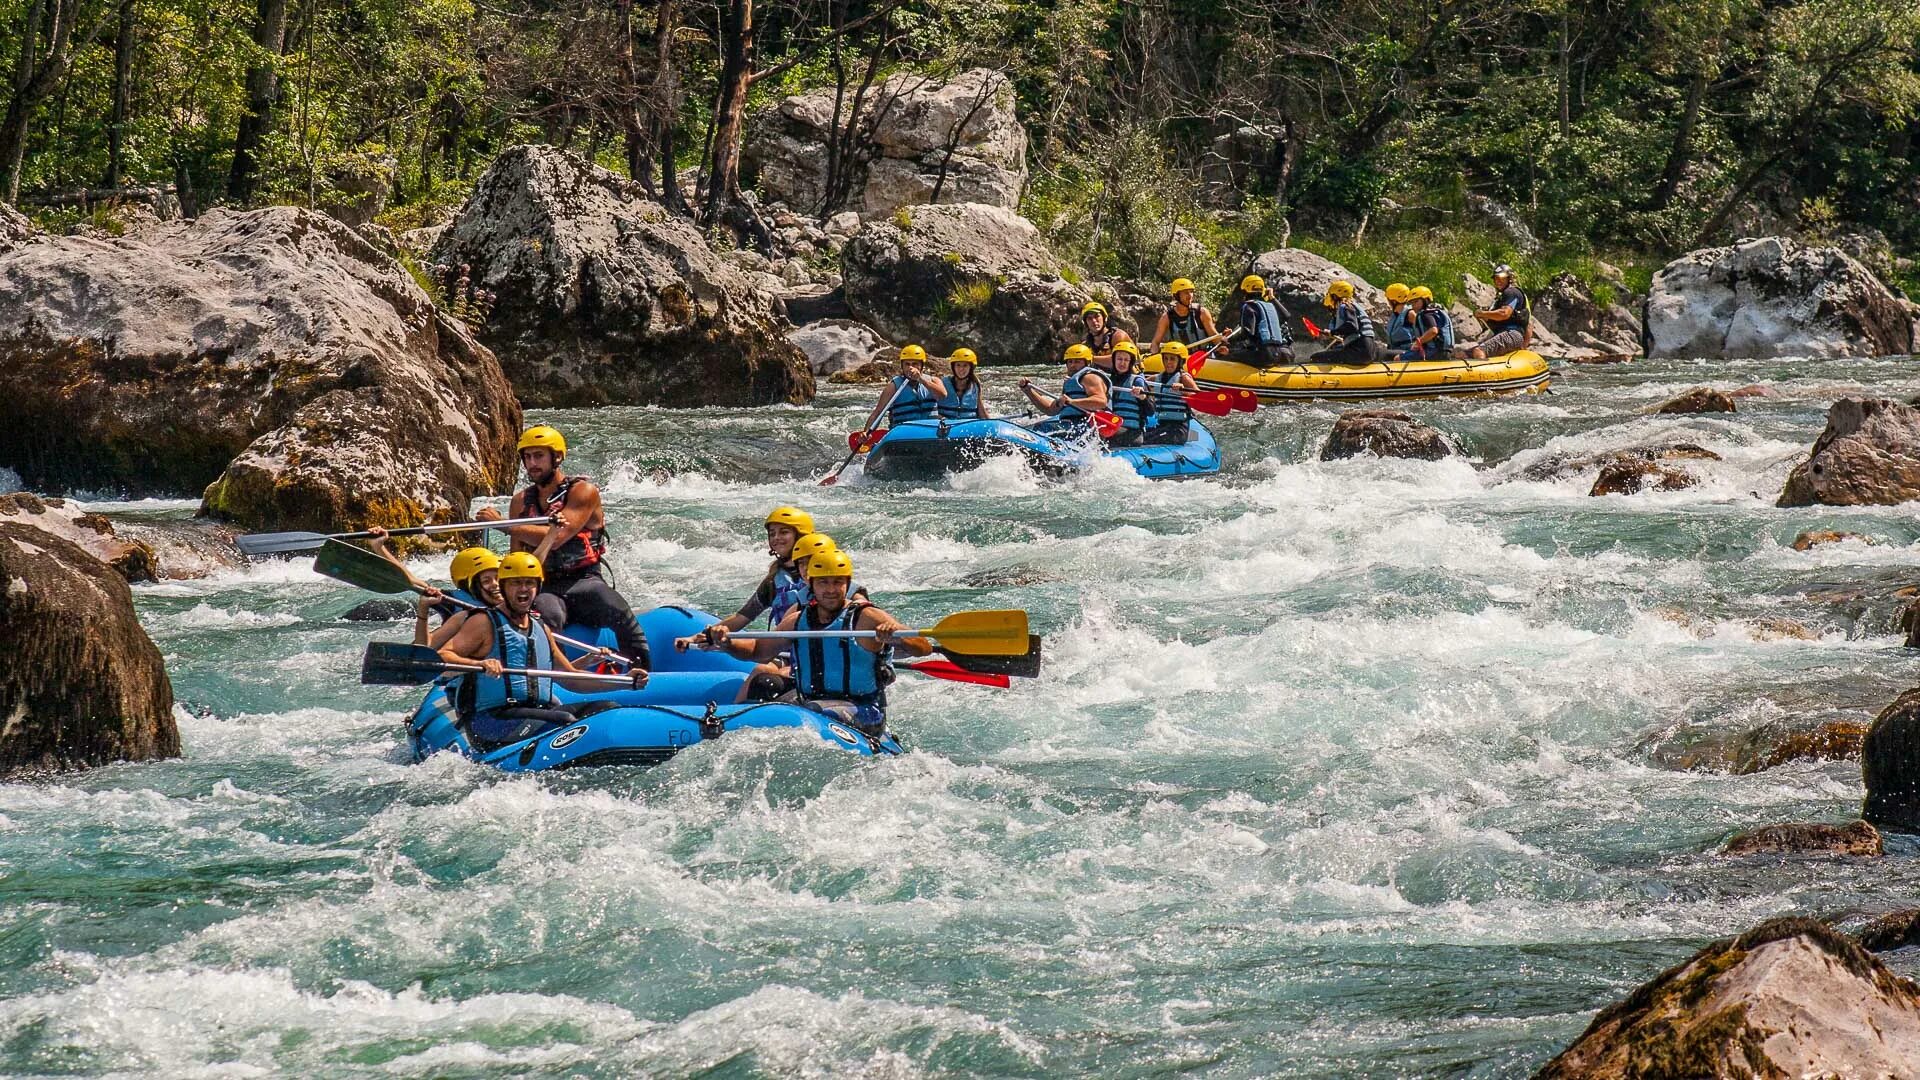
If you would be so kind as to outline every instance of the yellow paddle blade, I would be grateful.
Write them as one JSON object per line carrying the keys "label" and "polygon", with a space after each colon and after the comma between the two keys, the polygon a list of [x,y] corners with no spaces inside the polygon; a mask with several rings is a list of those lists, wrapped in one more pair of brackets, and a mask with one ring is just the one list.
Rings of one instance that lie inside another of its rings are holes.
{"label": "yellow paddle blade", "polygon": [[1002,656],[1024,655],[1030,649],[1028,615],[1023,609],[958,612],[945,617],[932,627],[914,631],[915,635],[933,638],[946,650],[961,655]]}

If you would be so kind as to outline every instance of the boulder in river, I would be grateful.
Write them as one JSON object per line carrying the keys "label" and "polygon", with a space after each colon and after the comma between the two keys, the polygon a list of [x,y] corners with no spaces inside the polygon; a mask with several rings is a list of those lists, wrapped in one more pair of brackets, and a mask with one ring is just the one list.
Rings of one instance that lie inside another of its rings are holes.
{"label": "boulder in river", "polygon": [[463,515],[472,497],[505,489],[516,467],[513,449],[522,414],[496,360],[457,323],[440,312],[405,270],[339,221],[300,208],[277,207],[247,212],[211,210],[195,220],[156,224],[131,237],[49,237],[0,254],[0,363],[12,376],[10,405],[34,422],[0,426],[0,461],[41,491],[81,487],[144,495],[205,491],[203,511],[250,527],[321,529],[367,524],[408,525]]}
{"label": "boulder in river", "polygon": [[1583,1034],[1535,1075],[1537,1080],[1616,1080],[1620,1078],[1795,1077],[1902,1077],[1920,1060],[1920,987],[1898,976],[1854,941],[1814,919],[1791,917],[1768,921],[1740,936],[1715,942],[1598,1014]]}
{"label": "boulder in river", "polygon": [[1717,727],[1685,727],[1663,733],[1645,749],[1654,764],[1681,771],[1701,771],[1748,775],[1797,761],[1849,760],[1859,758],[1867,726],[1854,720],[1830,720],[1811,726],[1764,725],[1750,730],[1728,730]]}
{"label": "boulder in river", "polygon": [[1884,854],[1883,840],[1878,830],[1865,821],[1857,820],[1842,826],[1823,823],[1784,823],[1765,826],[1737,834],[1728,840],[1721,849],[1722,856],[1737,857],[1769,854],[1826,855],[1848,857],[1878,857]]}
{"label": "boulder in river", "polygon": [[1654,275],[1646,305],[1650,357],[1768,359],[1782,357],[1838,358],[1905,354],[1915,349],[1913,320],[1902,302],[1865,266],[1836,247],[1809,247],[1784,237],[1770,237],[1687,253]]}
{"label": "boulder in river", "polygon": [[128,584],[120,574],[70,541],[14,518],[0,518],[0,657],[0,718],[0,776],[23,770],[73,768],[178,755],[180,751],[171,687],[159,652],[137,620]]}
{"label": "boulder in river", "polygon": [[[1014,86],[1003,73],[976,68],[945,80],[906,71],[889,77],[869,89],[856,115],[849,95],[836,113],[835,91],[829,88],[789,96],[752,118],[742,150],[742,178],[768,202],[781,201],[805,213],[826,216],[846,210],[882,217],[903,206],[932,203],[976,203],[1014,209],[1026,184],[1027,134],[1016,116]],[[853,132],[850,152],[834,163],[847,173],[835,179],[829,193],[829,151],[839,133]]]}
{"label": "boulder in river", "polygon": [[1865,794],[1862,811],[1864,820],[1891,831],[1920,834],[1920,688],[1906,690],[1875,717],[1862,744],[1861,759]]}
{"label": "boulder in river", "polygon": [[1829,409],[1827,425],[1806,460],[1793,468],[1776,505],[1783,507],[1826,505],[1893,505],[1920,498],[1920,409],[1887,399],[1842,398]]}
{"label": "boulder in river", "polygon": [[1807,551],[1817,546],[1848,541],[1858,541],[1870,545],[1874,543],[1873,539],[1858,533],[1830,530],[1811,530],[1799,533],[1791,543],[1791,549],[1797,551]]}
{"label": "boulder in river", "polygon": [[139,541],[119,537],[110,521],[100,514],[84,513],[63,498],[43,499],[27,491],[0,495],[0,520],[13,519],[76,544],[97,560],[109,565],[130,582],[157,580],[158,558],[152,546]]}
{"label": "boulder in river", "polygon": [[890,220],[871,222],[846,245],[841,257],[847,302],[856,317],[896,343],[918,342],[937,355],[963,346],[977,349],[983,364],[1049,364],[1057,362],[1064,346],[1084,335],[1078,312],[1092,295],[1060,277],[1060,266],[1030,222],[1007,209],[977,204],[906,207]]}
{"label": "boulder in river", "polygon": [[433,247],[435,265],[469,268],[470,279],[498,298],[481,333],[527,404],[558,406],[649,404],[679,407],[803,403],[812,399],[815,384],[803,353],[788,340],[772,294],[754,287],[745,272],[714,252],[695,225],[647,199],[639,185],[555,147],[521,145],[503,151],[476,184],[471,198]]}
{"label": "boulder in river", "polygon": [[1393,410],[1356,410],[1340,414],[1319,455],[1323,461],[1354,457],[1366,454],[1375,456],[1435,460],[1454,455],[1455,450],[1440,431],[1415,419],[1406,413]]}
{"label": "boulder in river", "polygon": [[1697,485],[1698,479],[1684,470],[1653,460],[1635,457],[1624,457],[1604,463],[1589,492],[1589,496],[1628,495],[1650,490],[1657,491],[1683,490]]}
{"label": "boulder in river", "polygon": [[1884,952],[1913,947],[1920,944],[1920,908],[1909,908],[1887,913],[1874,919],[1854,934],[1857,944],[1870,952]]}
{"label": "boulder in river", "polygon": [[1653,411],[1657,414],[1681,414],[1732,413],[1737,411],[1733,398],[1727,394],[1707,387],[1694,387],[1664,402]]}
{"label": "boulder in river", "polygon": [[1689,460],[1720,461],[1720,455],[1696,444],[1686,443],[1667,443],[1591,453],[1551,454],[1531,463],[1521,471],[1521,479],[1537,482],[1567,479],[1597,467],[1603,468],[1611,463],[1641,461],[1666,462]]}

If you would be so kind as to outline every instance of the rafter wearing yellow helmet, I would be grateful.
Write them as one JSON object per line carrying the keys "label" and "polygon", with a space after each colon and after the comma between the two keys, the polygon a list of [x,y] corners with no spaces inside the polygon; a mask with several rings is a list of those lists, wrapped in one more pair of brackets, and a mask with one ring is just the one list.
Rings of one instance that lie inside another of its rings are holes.
{"label": "rafter wearing yellow helmet", "polygon": [[[1150,358],[1159,354],[1161,348],[1167,341],[1176,341],[1186,345],[1193,345],[1217,335],[1213,313],[1197,302],[1194,283],[1188,279],[1178,278],[1169,285],[1171,303],[1159,313],[1153,338],[1144,354]],[[1225,346],[1216,350],[1224,354]]]}
{"label": "rafter wearing yellow helmet", "polygon": [[1308,358],[1313,363],[1363,365],[1391,360],[1391,355],[1381,340],[1368,312],[1355,298],[1355,288],[1351,282],[1338,279],[1329,284],[1323,303],[1334,311],[1323,337],[1333,342]]}
{"label": "rafter wearing yellow helmet", "polygon": [[954,350],[949,359],[949,373],[941,378],[945,393],[937,405],[938,416],[943,420],[954,421],[973,419],[984,419],[988,417],[985,390],[978,377],[978,358],[973,349],[963,347]]}
{"label": "rafter wearing yellow helmet", "polygon": [[909,344],[900,350],[901,371],[890,379],[880,392],[878,399],[860,430],[873,431],[884,412],[890,426],[896,427],[909,422],[931,420],[936,416],[938,404],[946,392],[941,380],[926,370],[928,354],[919,344]]}
{"label": "rafter wearing yellow helmet", "polygon": [[1411,337],[1407,346],[1398,353],[1397,359],[1406,362],[1450,359],[1455,343],[1451,317],[1444,307],[1436,303],[1431,289],[1425,286],[1416,286],[1409,291],[1408,307],[1408,321]]}
{"label": "rafter wearing yellow helmet", "polygon": [[1083,342],[1070,345],[1064,351],[1066,375],[1058,395],[1049,395],[1034,386],[1031,379],[1019,379],[1020,389],[1034,408],[1050,417],[1058,418],[1059,423],[1038,425],[1037,430],[1080,431],[1093,412],[1105,412],[1110,404],[1111,373],[1091,365],[1095,355],[1091,347]]}
{"label": "rafter wearing yellow helmet", "polygon": [[1411,346],[1415,335],[1411,313],[1406,307],[1412,290],[1402,282],[1395,282],[1388,285],[1384,291],[1390,310],[1385,329],[1385,345],[1388,351],[1397,355]]}
{"label": "rafter wearing yellow helmet", "polygon": [[1131,340],[1131,334],[1113,325],[1107,306],[1097,301],[1089,301],[1081,307],[1081,319],[1085,334],[1082,343],[1088,347],[1093,365],[1111,371],[1113,348],[1117,341]]}
{"label": "rafter wearing yellow helmet", "polygon": [[1250,273],[1241,280],[1239,291],[1243,296],[1239,310],[1239,333],[1246,344],[1234,359],[1256,367],[1265,368],[1294,362],[1293,335],[1290,323],[1291,315],[1271,293],[1264,278]]}

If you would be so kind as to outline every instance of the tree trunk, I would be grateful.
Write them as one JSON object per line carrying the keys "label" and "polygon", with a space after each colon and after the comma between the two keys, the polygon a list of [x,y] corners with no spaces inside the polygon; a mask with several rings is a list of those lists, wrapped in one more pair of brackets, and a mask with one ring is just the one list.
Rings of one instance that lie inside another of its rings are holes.
{"label": "tree trunk", "polygon": [[641,95],[634,43],[635,32],[632,0],[616,0],[617,54],[621,86],[615,112],[622,129],[626,163],[630,177],[651,197],[655,194],[647,128],[641,112]]}
{"label": "tree trunk", "polygon": [[729,13],[723,24],[723,64],[719,80],[719,92],[714,111],[715,125],[712,146],[712,165],[705,213],[709,222],[718,222],[726,205],[739,202],[739,168],[744,115],[754,56],[753,0],[730,0]]}
{"label": "tree trunk", "polygon": [[663,205],[677,213],[686,214],[690,212],[679,182],[676,143],[681,102],[679,78],[672,51],[673,36],[677,30],[676,0],[658,0],[656,15],[655,75],[651,121],[661,174],[660,196]]}
{"label": "tree trunk", "polygon": [[258,178],[260,151],[271,126],[271,113],[279,95],[278,60],[284,52],[289,0],[258,0],[252,43],[266,55],[255,58],[245,77],[246,104],[235,138],[232,162],[227,187],[227,196],[232,201],[243,204],[252,200]]}
{"label": "tree trunk", "polygon": [[[4,116],[0,118],[0,201],[17,201],[28,131],[34,110],[54,93],[64,78],[75,45],[73,34],[79,0],[45,0],[31,0],[19,43],[12,92]],[[79,47],[91,45],[105,24],[104,11],[80,40]],[[36,44],[43,25],[48,43],[43,54]]]}
{"label": "tree trunk", "polygon": [[121,182],[124,166],[125,128],[128,120],[135,41],[137,0],[121,0],[115,44],[114,78],[109,129],[108,163],[102,187],[117,188]]}
{"label": "tree trunk", "polygon": [[1571,140],[1570,122],[1571,99],[1569,80],[1570,69],[1569,64],[1570,49],[1569,26],[1570,12],[1564,7],[1560,17],[1559,32],[1557,74],[1558,112],[1560,137],[1563,143]]}
{"label": "tree trunk", "polygon": [[1666,209],[1676,196],[1678,187],[1690,162],[1692,141],[1708,81],[1708,73],[1703,69],[1696,72],[1690,84],[1686,104],[1678,125],[1663,174],[1649,205],[1651,209],[1657,211]]}

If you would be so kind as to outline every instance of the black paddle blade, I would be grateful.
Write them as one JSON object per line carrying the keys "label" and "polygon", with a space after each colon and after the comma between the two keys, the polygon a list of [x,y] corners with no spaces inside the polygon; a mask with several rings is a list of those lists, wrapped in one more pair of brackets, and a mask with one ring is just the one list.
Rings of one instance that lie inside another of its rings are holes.
{"label": "black paddle blade", "polygon": [[451,668],[434,649],[409,643],[369,642],[364,655],[360,681],[364,685],[424,685]]}
{"label": "black paddle blade", "polygon": [[986,674],[1002,674],[1014,677],[1037,678],[1040,673],[1042,654],[1042,639],[1040,635],[1029,635],[1029,648],[1025,654],[1013,656],[989,656],[959,655],[943,649],[936,650],[957,666],[969,671]]}
{"label": "black paddle blade", "polygon": [[396,593],[413,591],[414,585],[405,569],[370,550],[337,540],[327,539],[315,557],[314,570],[320,574],[366,590],[381,593]]}
{"label": "black paddle blade", "polygon": [[256,556],[304,552],[320,547],[327,539],[327,535],[309,532],[281,532],[276,533],[241,534],[235,537],[235,544],[243,555]]}

